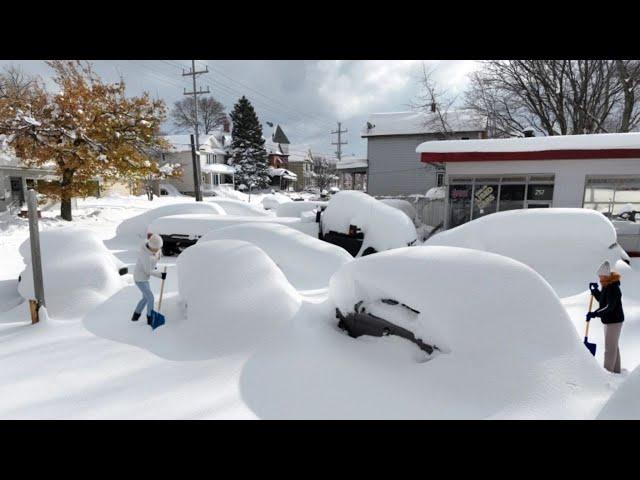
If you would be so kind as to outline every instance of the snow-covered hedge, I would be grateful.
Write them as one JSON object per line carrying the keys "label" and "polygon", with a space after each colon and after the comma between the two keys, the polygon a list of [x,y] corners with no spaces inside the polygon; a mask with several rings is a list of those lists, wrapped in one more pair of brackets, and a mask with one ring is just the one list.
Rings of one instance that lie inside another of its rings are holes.
{"label": "snow-covered hedge", "polygon": [[596,270],[606,259],[613,265],[625,255],[618,246],[609,248],[616,243],[616,232],[610,221],[601,214],[593,210],[574,208],[552,208],[550,209],[529,209],[500,212],[477,219],[450,230],[436,234],[426,242],[426,245],[437,245],[463,247],[501,254],[525,263],[542,275],[554,288],[561,297],[571,295],[586,290],[589,282],[597,281]]}
{"label": "snow-covered hedge", "polygon": [[270,222],[283,224],[312,236],[317,237],[318,233],[318,224],[307,219],[286,217],[264,217],[242,216],[225,215],[225,216],[202,214],[188,214],[186,215],[174,215],[162,217],[155,220],[149,225],[148,232],[164,235],[178,234],[183,235],[187,235],[193,238],[200,237],[211,231],[230,226],[246,223],[261,223]]}
{"label": "snow-covered hedge", "polygon": [[[45,299],[49,315],[56,319],[75,318],[84,314],[120,289],[124,284],[118,270],[125,265],[109,252],[102,241],[90,230],[74,227],[65,227],[40,232],[41,253]],[[18,290],[24,299],[35,299],[31,260],[30,243],[28,239],[20,247],[20,252],[26,265],[26,269],[22,272]]]}
{"label": "snow-covered hedge", "polygon": [[352,260],[351,256],[343,249],[300,232],[282,224],[270,223],[246,223],[216,230],[208,233],[199,240],[199,244],[209,241],[226,239],[247,241],[262,249],[279,267],[293,286],[299,290],[319,289],[328,287],[330,277],[345,263]]}
{"label": "snow-covered hedge", "polygon": [[[514,417],[574,418],[587,415],[584,404],[597,404],[606,390],[606,375],[582,343],[558,297],[548,283],[528,266],[507,257],[469,249],[419,246],[394,250],[353,260],[342,267],[330,280],[330,301],[344,313],[351,312],[357,302],[363,301],[367,310],[414,332],[416,336],[442,350],[422,366],[417,389],[423,390],[421,410],[431,418],[485,418],[493,416]],[[391,306],[381,303],[380,299],[393,299],[419,311],[417,315],[402,306]],[[406,348],[418,348],[406,341]],[[356,392],[342,392],[348,396]]]}
{"label": "snow-covered hedge", "polygon": [[237,353],[255,348],[287,324],[299,309],[301,301],[297,293],[277,266],[261,249],[247,242],[231,240],[220,240],[199,243],[185,250],[177,260],[179,294],[186,308],[187,321],[190,329],[201,338],[209,338],[211,350],[221,355]]}
{"label": "snow-covered hedge", "polygon": [[364,234],[364,241],[359,256],[369,247],[372,247],[378,251],[404,247],[417,240],[417,232],[411,219],[405,214],[397,209],[379,201],[364,192],[354,191],[340,191],[332,197],[321,219],[323,232],[335,231],[341,233],[348,233],[350,225],[355,225],[361,229]]}
{"label": "snow-covered hedge", "polygon": [[116,230],[116,235],[119,239],[129,241],[136,241],[146,238],[147,228],[155,219],[171,215],[188,214],[207,214],[226,215],[225,210],[220,206],[214,203],[190,201],[192,202],[179,203],[167,205],[149,210],[139,215],[126,219],[119,224]]}
{"label": "snow-covered hedge", "polygon": [[322,201],[299,201],[293,202],[287,202],[280,204],[276,207],[276,216],[281,217],[299,217],[303,213],[312,211],[320,207],[328,205],[328,202]]}

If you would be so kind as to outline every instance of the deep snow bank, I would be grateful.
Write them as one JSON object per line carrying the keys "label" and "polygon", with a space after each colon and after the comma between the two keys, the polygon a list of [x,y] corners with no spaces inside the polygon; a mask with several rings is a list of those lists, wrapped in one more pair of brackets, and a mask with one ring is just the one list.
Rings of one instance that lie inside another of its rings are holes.
{"label": "deep snow bank", "polygon": [[207,233],[199,240],[199,244],[213,240],[242,240],[254,244],[265,252],[278,266],[292,285],[299,290],[307,290],[324,288],[328,286],[330,278],[341,265],[352,260],[351,255],[343,249],[300,232],[285,225],[272,223],[247,223],[227,227]]}
{"label": "deep snow bank", "polygon": [[285,195],[279,194],[275,194],[268,194],[264,196],[261,202],[264,208],[268,210],[277,209],[279,205],[293,201]]}
{"label": "deep snow bank", "polygon": [[137,242],[146,237],[147,228],[155,219],[170,215],[189,214],[207,214],[226,215],[225,209],[215,203],[189,201],[184,203],[179,203],[167,205],[149,210],[139,215],[126,219],[119,224],[116,230],[116,237],[122,240]]}
{"label": "deep snow bank", "polygon": [[187,249],[177,259],[179,293],[186,309],[186,317],[191,329],[201,337],[208,338],[213,349],[220,353],[234,353],[256,347],[275,333],[281,327],[287,324],[300,307],[301,301],[297,293],[277,266],[261,249],[247,242],[231,240],[220,240],[199,243]]}
{"label": "deep snow bank", "polygon": [[[117,270],[124,265],[110,253],[99,238],[91,230],[74,227],[64,227],[57,229],[42,231],[40,235],[44,290],[47,308],[50,315],[56,319],[80,316],[116,292],[125,284]],[[28,239],[19,248],[27,268],[22,272],[18,290],[24,299],[34,299],[30,244]]]}
{"label": "deep snow bank", "polygon": [[[640,367],[636,367],[622,384],[618,388],[609,399],[602,409],[597,419],[608,420],[640,420]],[[624,361],[624,350],[622,353]]]}
{"label": "deep snow bank", "polygon": [[361,229],[364,234],[364,241],[359,256],[370,246],[380,252],[389,249],[404,247],[417,240],[417,233],[413,222],[402,212],[377,200],[364,192],[354,191],[341,191],[333,196],[322,216],[322,231],[326,233],[332,230],[341,233],[348,233],[350,225],[355,225]]}
{"label": "deep snow bank", "polygon": [[559,296],[564,297],[586,290],[589,282],[597,280],[596,271],[605,259],[613,265],[625,255],[618,246],[609,248],[616,243],[616,233],[612,224],[601,214],[592,210],[573,208],[553,208],[551,209],[528,209],[508,211],[491,214],[472,221],[450,230],[435,235],[424,244],[434,246],[439,245],[469,248],[496,253],[513,258],[530,266],[544,277],[554,288]]}

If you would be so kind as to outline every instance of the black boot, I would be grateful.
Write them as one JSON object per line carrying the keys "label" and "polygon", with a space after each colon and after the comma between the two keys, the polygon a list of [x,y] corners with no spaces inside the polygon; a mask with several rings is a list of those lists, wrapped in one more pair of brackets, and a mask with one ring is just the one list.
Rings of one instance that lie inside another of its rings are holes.
{"label": "black boot", "polygon": [[133,317],[132,315],[131,321],[138,321],[139,317],[140,319],[141,314],[136,312],[134,312]]}
{"label": "black boot", "polygon": [[152,323],[151,319],[152,317],[148,315],[147,318],[147,323],[150,327]]}

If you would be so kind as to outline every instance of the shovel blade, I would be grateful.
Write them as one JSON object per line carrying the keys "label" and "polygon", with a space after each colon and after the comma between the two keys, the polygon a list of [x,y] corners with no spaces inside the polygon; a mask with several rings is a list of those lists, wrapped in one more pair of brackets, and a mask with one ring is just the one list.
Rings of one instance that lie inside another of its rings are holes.
{"label": "shovel blade", "polygon": [[152,312],[151,326],[153,330],[165,324],[165,316],[155,311]]}
{"label": "shovel blade", "polygon": [[597,344],[588,342],[588,338],[586,336],[584,339],[584,344],[589,351],[594,357],[596,353],[596,345]]}

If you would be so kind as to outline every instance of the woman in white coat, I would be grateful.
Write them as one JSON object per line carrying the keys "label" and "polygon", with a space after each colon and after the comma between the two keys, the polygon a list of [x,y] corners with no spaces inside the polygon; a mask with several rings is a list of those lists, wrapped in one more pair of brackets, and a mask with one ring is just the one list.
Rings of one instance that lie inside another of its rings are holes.
{"label": "woman in white coat", "polygon": [[161,250],[163,243],[162,239],[158,234],[153,234],[142,246],[138,256],[134,271],[134,281],[136,285],[140,290],[142,294],[142,299],[138,302],[131,320],[137,321],[146,305],[147,320],[147,324],[151,326],[151,314],[154,308],[154,296],[150,288],[149,281],[152,275],[158,278],[165,279],[166,273],[157,271],[156,266],[161,254]]}

